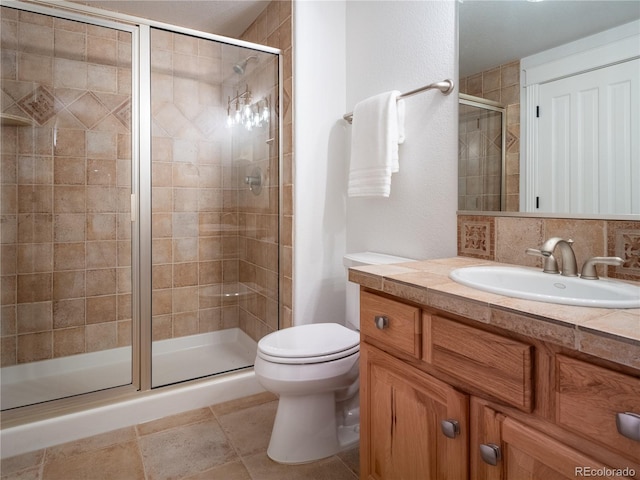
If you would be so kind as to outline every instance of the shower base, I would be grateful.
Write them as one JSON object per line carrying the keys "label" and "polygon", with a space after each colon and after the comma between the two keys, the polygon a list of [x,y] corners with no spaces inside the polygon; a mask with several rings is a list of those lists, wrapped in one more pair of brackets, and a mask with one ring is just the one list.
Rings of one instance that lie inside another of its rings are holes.
{"label": "shower base", "polygon": [[[0,407],[4,410],[128,384],[132,383],[131,366],[131,346],[102,351],[18,365],[2,368],[0,400]],[[252,366],[255,358],[257,343],[237,327],[225,330],[153,342],[152,350],[152,387],[161,386]]]}
{"label": "shower base", "polygon": [[0,457],[5,458],[123,428],[192,410],[264,392],[257,380],[252,367],[224,374],[211,376],[196,382],[187,382],[168,388],[154,389],[131,398],[100,406],[19,425],[0,429]]}

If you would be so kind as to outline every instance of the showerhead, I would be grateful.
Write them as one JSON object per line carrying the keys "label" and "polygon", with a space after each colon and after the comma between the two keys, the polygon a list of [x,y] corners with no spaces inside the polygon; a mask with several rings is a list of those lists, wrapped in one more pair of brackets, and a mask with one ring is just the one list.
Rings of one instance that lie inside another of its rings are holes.
{"label": "showerhead", "polygon": [[257,59],[257,56],[253,55],[251,55],[242,61],[238,63],[233,66],[233,69],[235,73],[240,75],[244,74],[246,67],[250,59]]}

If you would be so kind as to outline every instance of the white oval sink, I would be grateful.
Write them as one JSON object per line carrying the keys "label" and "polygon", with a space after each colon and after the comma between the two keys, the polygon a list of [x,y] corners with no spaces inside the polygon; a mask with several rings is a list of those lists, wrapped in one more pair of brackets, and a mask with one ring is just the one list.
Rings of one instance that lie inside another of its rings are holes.
{"label": "white oval sink", "polygon": [[476,266],[456,269],[449,274],[450,278],[458,283],[481,290],[506,296],[552,303],[579,306],[610,308],[640,308],[640,287],[626,283],[608,279],[588,280],[577,277],[567,277],[555,274],[547,274],[537,270],[516,267],[494,266]]}

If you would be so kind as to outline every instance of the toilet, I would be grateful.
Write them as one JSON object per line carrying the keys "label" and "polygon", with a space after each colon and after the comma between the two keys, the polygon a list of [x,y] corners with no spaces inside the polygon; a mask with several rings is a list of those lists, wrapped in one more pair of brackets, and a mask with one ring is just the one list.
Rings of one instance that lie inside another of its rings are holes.
{"label": "toilet", "polygon": [[[254,366],[256,378],[265,389],[278,395],[279,402],[267,454],[274,461],[286,464],[306,463],[328,457],[359,444],[359,285],[347,281],[346,318],[347,327],[337,323],[320,323],[300,325],[277,331],[263,337],[258,343],[257,354]],[[345,267],[399,263],[415,260],[372,252],[346,254],[343,261]]]}

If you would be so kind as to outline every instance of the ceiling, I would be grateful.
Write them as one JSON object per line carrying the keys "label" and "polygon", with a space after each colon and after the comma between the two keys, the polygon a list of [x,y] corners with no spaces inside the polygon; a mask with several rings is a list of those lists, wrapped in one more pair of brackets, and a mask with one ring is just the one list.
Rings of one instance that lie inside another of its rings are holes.
{"label": "ceiling", "polygon": [[80,1],[91,6],[145,18],[161,22],[215,34],[237,38],[246,30],[270,2],[266,0],[87,0]]}
{"label": "ceiling", "polygon": [[[554,0],[550,1],[500,0],[459,0],[459,12],[460,76],[462,77],[506,63],[640,18],[640,0],[607,1],[589,0]],[[266,0],[125,0],[84,0],[90,5],[206,32],[237,38],[245,31],[270,2]],[[399,9],[402,2],[397,0]]]}
{"label": "ceiling", "polygon": [[459,6],[459,47],[460,78],[579,39],[640,18],[640,0],[619,1],[561,0],[535,2],[522,0],[501,1],[481,0],[462,0]]}

